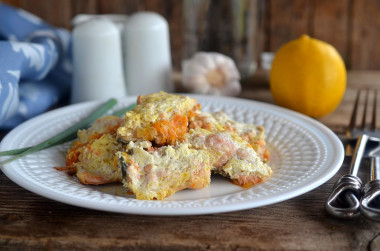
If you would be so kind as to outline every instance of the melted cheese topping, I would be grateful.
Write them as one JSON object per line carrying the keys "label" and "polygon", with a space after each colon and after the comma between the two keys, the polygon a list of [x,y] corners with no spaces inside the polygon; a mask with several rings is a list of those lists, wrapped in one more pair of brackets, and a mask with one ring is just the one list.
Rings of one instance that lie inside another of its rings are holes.
{"label": "melted cheese topping", "polygon": [[177,142],[177,139],[181,139],[187,130],[188,118],[194,116],[194,114],[200,107],[196,100],[188,97],[161,92],[158,93],[139,97],[138,104],[135,109],[126,113],[125,117],[124,126],[119,128],[117,132],[119,138],[126,142],[133,141],[140,139],[152,141],[156,140],[156,144],[173,144]]}
{"label": "melted cheese topping", "polygon": [[199,128],[190,131],[187,136],[187,140],[193,148],[210,151],[209,158],[212,164],[212,171],[229,178],[239,185],[245,187],[249,187],[262,181],[272,175],[272,170],[267,164],[263,162],[257,152],[245,141],[239,135],[226,131],[213,132]]}
{"label": "melted cheese topping", "polygon": [[99,184],[115,182],[121,182],[122,179],[121,170],[118,169],[115,163],[115,153],[123,148],[121,144],[117,142],[116,137],[110,134],[105,134],[98,139],[92,141],[84,146],[79,157],[79,161],[74,165],[77,169],[77,176],[83,184]]}
{"label": "melted cheese topping", "polygon": [[209,113],[200,111],[198,116],[193,118],[190,122],[190,128],[195,128],[199,127],[211,131],[221,131],[225,130],[230,132],[232,134],[236,134],[238,135],[252,146],[259,156],[264,162],[268,162],[269,158],[269,151],[266,147],[265,138],[265,131],[264,127],[251,124],[242,123],[238,122],[232,120],[228,115],[221,111],[213,113]]}
{"label": "melted cheese topping", "polygon": [[185,143],[174,147],[170,146],[162,147],[156,151],[149,153],[140,146],[130,143],[127,147],[129,154],[119,152],[118,156],[122,158],[124,163],[128,163],[126,171],[126,177],[123,181],[124,185],[130,189],[135,194],[137,199],[162,199],[180,190],[188,188],[193,189],[200,189],[210,185],[210,172],[209,153],[206,151],[200,151],[189,148],[189,144]]}
{"label": "melted cheese topping", "polygon": [[192,98],[162,92],[138,97],[136,109],[127,112],[123,120],[116,117],[108,116],[99,119],[87,130],[78,131],[78,140],[74,142],[67,155],[67,167],[74,168],[76,175],[83,184],[103,184],[111,182],[121,182],[135,194],[137,199],[163,199],[182,189],[199,189],[209,185],[211,172],[223,175],[242,187],[249,187],[265,180],[272,175],[272,169],[265,163],[268,159],[268,152],[265,146],[264,127],[235,122],[223,112],[209,113],[200,111],[200,105]]}

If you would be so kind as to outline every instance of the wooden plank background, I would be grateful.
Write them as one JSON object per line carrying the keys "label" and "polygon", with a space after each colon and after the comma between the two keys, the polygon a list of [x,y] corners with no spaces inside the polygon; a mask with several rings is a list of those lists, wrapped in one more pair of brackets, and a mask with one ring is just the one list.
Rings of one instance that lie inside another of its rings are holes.
{"label": "wooden plank background", "polygon": [[42,18],[53,25],[71,30],[70,20],[76,15],[82,13],[97,14],[108,14],[112,13],[125,14],[131,14],[135,12],[144,10],[157,12],[165,17],[169,23],[171,39],[172,60],[175,69],[180,69],[182,59],[186,57],[189,52],[187,48],[193,46],[185,38],[190,34],[186,34],[184,17],[187,12],[195,10],[189,9],[189,2],[194,5],[201,5],[205,9],[198,9],[196,18],[204,19],[204,23],[197,24],[206,27],[203,34],[198,30],[197,36],[203,36],[203,43],[197,45],[198,50],[205,49],[205,41],[212,41],[207,44],[207,50],[222,50],[221,48],[233,48],[237,43],[228,38],[229,34],[227,27],[225,36],[212,40],[212,36],[215,30],[225,29],[225,25],[216,25],[224,22],[231,17],[231,11],[227,8],[218,8],[218,6],[230,6],[237,3],[243,5],[245,18],[247,13],[251,15],[248,20],[252,24],[244,24],[258,27],[256,35],[250,35],[237,46],[247,43],[246,39],[255,38],[249,45],[253,47],[243,53],[253,53],[260,66],[260,56],[263,51],[274,52],[278,50],[281,45],[304,34],[323,40],[335,46],[343,58],[349,70],[380,70],[380,46],[377,45],[380,27],[380,0],[243,0],[4,0],[3,2],[22,8]]}

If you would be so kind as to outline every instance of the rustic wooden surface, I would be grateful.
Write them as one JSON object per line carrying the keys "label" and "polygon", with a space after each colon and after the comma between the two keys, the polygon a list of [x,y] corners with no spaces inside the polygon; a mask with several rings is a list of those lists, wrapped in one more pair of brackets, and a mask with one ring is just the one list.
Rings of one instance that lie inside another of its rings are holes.
{"label": "rustic wooden surface", "polygon": [[[342,56],[348,68],[352,70],[380,70],[380,47],[378,46],[380,21],[380,0],[291,0],[248,0],[258,5],[251,5],[249,13],[255,13],[258,8],[257,18],[247,18],[252,22],[251,26],[255,26],[257,21],[258,33],[246,39],[254,48],[250,48],[260,64],[261,51],[276,52],[280,46],[289,41],[297,38],[304,33],[332,44]],[[184,0],[3,0],[3,2],[30,11],[55,26],[72,29],[70,21],[74,16],[81,13],[97,14],[108,14],[112,13],[125,14],[131,14],[135,12],[144,10],[157,12],[164,16],[168,21],[170,29],[170,38],[173,64],[175,69],[180,69],[182,59],[187,57],[189,52],[186,48],[191,48],[195,46],[200,50],[225,50],[236,45],[231,33],[222,31],[226,26],[215,28],[215,24],[232,21],[227,19],[231,16],[231,9],[222,7],[222,12],[216,11],[218,6],[227,6],[239,1],[225,0],[204,0],[200,1]],[[194,19],[220,18],[223,20],[215,20],[201,24],[209,27],[202,33],[202,27],[198,27],[198,37],[205,43],[197,45],[185,43],[187,36],[192,36],[184,28],[184,22],[185,12],[193,12],[185,2],[210,3],[212,10],[203,10],[197,13],[202,16],[194,15]],[[212,43],[206,43],[215,37],[219,38]],[[218,30],[222,37],[215,36]],[[246,13],[240,17],[247,17]],[[251,42],[253,36],[256,38]]]}
{"label": "rustic wooden surface", "polygon": [[[0,250],[75,250],[79,249],[94,250],[106,249],[117,250],[133,249],[146,250],[180,250],[184,249],[215,250],[334,250],[380,250],[380,223],[373,222],[361,216],[351,220],[338,219],[328,215],[324,209],[324,203],[330,192],[335,181],[349,169],[350,158],[346,158],[340,171],[329,181],[308,193],[280,203],[259,208],[227,213],[193,216],[162,217],[129,215],[97,211],[67,205],[44,198],[28,191],[15,184],[0,172]],[[335,112],[319,120],[340,135],[342,135],[348,122],[357,89],[363,87],[380,89],[380,72],[349,72],[348,89],[341,104]],[[262,74],[244,83],[244,91],[242,97],[266,102],[273,103],[265,74]],[[365,159],[360,175],[365,183],[369,171],[368,163]]]}

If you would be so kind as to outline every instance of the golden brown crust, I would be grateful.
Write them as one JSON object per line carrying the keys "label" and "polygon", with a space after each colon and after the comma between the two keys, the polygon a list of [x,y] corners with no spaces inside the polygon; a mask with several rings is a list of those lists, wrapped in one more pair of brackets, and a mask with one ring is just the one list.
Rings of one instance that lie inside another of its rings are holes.
{"label": "golden brown crust", "polygon": [[230,179],[233,183],[246,188],[262,182],[272,175],[272,169],[266,164],[269,154],[265,142],[265,132],[264,127],[235,122],[223,112],[209,113],[200,111],[200,105],[193,99],[186,97],[161,92],[154,94],[137,97],[137,107],[125,115],[124,119],[119,119],[115,117],[107,117],[99,119],[90,129],[77,132],[80,139],[74,142],[66,157],[66,167],[59,169],[75,173],[83,184],[103,184],[113,182],[121,182],[135,194],[137,199],[163,199],[182,189],[200,189],[209,185],[211,172],[220,174]]}

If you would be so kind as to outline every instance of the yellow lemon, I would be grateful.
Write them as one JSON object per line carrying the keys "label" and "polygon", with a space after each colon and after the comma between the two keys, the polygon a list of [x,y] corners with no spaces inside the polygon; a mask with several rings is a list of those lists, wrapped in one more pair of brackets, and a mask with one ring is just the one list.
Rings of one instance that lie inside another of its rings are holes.
{"label": "yellow lemon", "polygon": [[282,46],[276,54],[273,61],[270,76],[270,88],[274,99],[277,104],[305,114],[312,117],[320,117],[328,114],[335,110],[341,101],[345,92],[347,75],[345,65],[342,58],[334,47],[327,43],[320,40],[315,39],[303,34],[300,38],[289,42]]}

